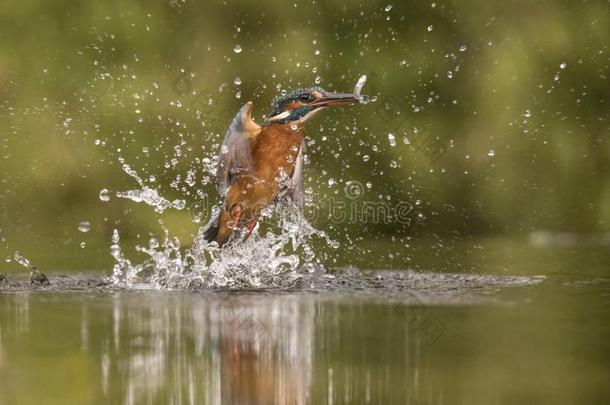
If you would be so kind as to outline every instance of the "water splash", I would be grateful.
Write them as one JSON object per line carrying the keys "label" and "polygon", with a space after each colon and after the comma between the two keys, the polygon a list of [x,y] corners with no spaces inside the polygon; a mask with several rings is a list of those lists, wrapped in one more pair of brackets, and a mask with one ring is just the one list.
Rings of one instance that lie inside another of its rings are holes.
{"label": "water splash", "polygon": [[297,206],[284,204],[265,209],[259,222],[263,222],[265,227],[269,224],[278,224],[262,234],[258,225],[245,242],[225,246],[222,250],[213,242],[208,242],[202,237],[205,227],[201,227],[190,248],[182,248],[180,240],[176,237],[172,237],[167,229],[163,229],[164,235],[161,242],[151,238],[147,247],[137,246],[136,250],[148,257],[143,262],[135,265],[124,255],[120,245],[120,236],[118,230],[113,231],[110,253],[115,259],[112,280],[115,285],[123,287],[180,289],[198,287],[223,288],[255,288],[272,287],[285,288],[294,284],[305,274],[320,270],[322,265],[313,248],[311,241],[316,238],[322,240],[332,248],[338,248],[338,243],[330,239],[326,233],[318,230],[309,224]]}
{"label": "water splash", "polygon": [[116,192],[117,197],[131,200],[138,203],[142,202],[154,208],[157,213],[163,213],[166,209],[171,208],[182,210],[185,208],[186,204],[185,200],[178,199],[171,201],[161,196],[158,190],[150,187],[145,183],[135,170],[125,163],[122,164],[122,170],[138,182],[140,189]]}
{"label": "water splash", "polygon": [[33,267],[28,259],[24,257],[17,251],[16,253],[15,251],[14,258],[15,262],[16,262],[24,267],[29,271],[30,273]]}
{"label": "water splash", "polygon": [[25,268],[28,272],[31,285],[42,286],[47,286],[50,284],[48,279],[46,275],[41,271],[31,264],[31,262],[17,251],[15,251],[14,258],[15,262],[19,264]]}

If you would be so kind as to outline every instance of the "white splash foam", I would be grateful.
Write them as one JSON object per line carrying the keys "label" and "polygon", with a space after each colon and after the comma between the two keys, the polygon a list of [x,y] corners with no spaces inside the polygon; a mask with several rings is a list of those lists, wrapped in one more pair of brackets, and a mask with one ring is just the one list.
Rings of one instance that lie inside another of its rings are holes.
{"label": "white splash foam", "polygon": [[150,187],[146,184],[132,167],[125,163],[122,166],[123,171],[136,180],[140,187],[140,189],[116,192],[116,196],[120,198],[124,198],[138,203],[142,202],[154,208],[157,213],[163,213],[166,209],[171,208],[181,210],[185,208],[186,204],[185,200],[178,199],[171,201],[161,196],[157,190]]}
{"label": "white splash foam", "polygon": [[142,263],[135,265],[123,255],[119,242],[119,235],[116,229],[113,234],[111,253],[115,260],[112,281],[120,287],[181,289],[195,285],[213,288],[241,288],[280,287],[289,285],[299,278],[302,273],[321,267],[311,244],[312,239],[317,238],[324,240],[328,245],[334,248],[338,247],[337,242],[330,240],[324,232],[317,230],[310,225],[297,207],[282,205],[265,211],[262,220],[277,223],[280,229],[267,231],[264,235],[260,235],[258,226],[245,242],[238,243],[219,249],[215,243],[207,243],[202,236],[202,228],[189,249],[183,249],[178,238],[170,236],[168,231],[164,228],[164,238],[160,244],[153,239],[148,247],[138,247],[138,251],[148,256]]}

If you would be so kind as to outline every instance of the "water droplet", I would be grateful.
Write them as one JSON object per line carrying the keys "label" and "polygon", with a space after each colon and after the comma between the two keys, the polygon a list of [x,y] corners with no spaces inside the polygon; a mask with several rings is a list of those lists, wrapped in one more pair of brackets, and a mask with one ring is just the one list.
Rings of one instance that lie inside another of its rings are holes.
{"label": "water droplet", "polygon": [[388,133],[388,139],[390,146],[395,147],[396,145],[396,140],[395,136],[391,133]]}
{"label": "water droplet", "polygon": [[385,7],[385,11],[388,12],[394,7],[392,6],[394,5],[390,4]]}
{"label": "water droplet", "polygon": [[178,199],[173,201],[172,200],[172,205],[175,209],[179,210],[183,210],[186,206],[186,201],[184,200]]}
{"label": "water droplet", "polygon": [[234,84],[237,85],[241,85],[242,83],[241,79],[238,77],[237,76],[234,80]]}
{"label": "water droplet", "polygon": [[120,237],[119,233],[117,229],[114,229],[113,231],[112,238],[112,242],[115,244],[119,243]]}
{"label": "water droplet", "polygon": [[319,84],[323,81],[322,80],[321,76],[316,76],[314,80],[315,84]]}
{"label": "water droplet", "polygon": [[526,110],[524,114],[524,117],[528,118],[531,117],[531,113],[530,110]]}
{"label": "water droplet", "polygon": [[433,31],[434,28],[433,25],[429,25],[427,28],[428,33],[429,32]]}
{"label": "water droplet", "polygon": [[447,77],[450,79],[454,78],[453,77],[453,73],[452,71],[448,71],[447,73]]}
{"label": "water droplet", "polygon": [[468,49],[466,45],[463,45],[459,47],[459,51],[461,52],[465,52]]}
{"label": "water droplet", "polygon": [[398,166],[398,163],[396,161],[392,160],[391,162],[390,160],[390,167],[395,168],[399,167]]}
{"label": "water droplet", "polygon": [[99,195],[99,199],[102,201],[109,201],[110,199],[110,194],[108,190],[104,188],[105,189],[100,190]]}
{"label": "water droplet", "polygon": [[564,62],[560,64],[560,69],[562,69],[562,70],[566,68],[567,67],[567,63]]}
{"label": "water droplet", "polygon": [[365,162],[369,161],[370,158],[369,155],[363,155],[362,160],[363,158],[364,163]]}
{"label": "water droplet", "polygon": [[291,122],[290,127],[292,131],[297,131],[298,129],[298,125],[296,123],[292,123]]}
{"label": "water droplet", "polygon": [[5,262],[8,263],[12,262],[11,261],[11,257],[10,256],[6,256],[5,258]]}
{"label": "water droplet", "polygon": [[29,270],[30,270],[32,266],[31,265],[28,259],[20,255],[21,254],[17,251],[14,255],[14,260],[21,265],[25,267]]}
{"label": "water droplet", "polygon": [[314,50],[314,54],[317,55],[321,54],[320,53],[320,51],[321,50],[318,49]]}
{"label": "water droplet", "polygon": [[241,53],[242,52],[242,48],[238,43],[233,49],[233,51],[237,54]]}
{"label": "water droplet", "polygon": [[85,243],[84,241],[80,243],[80,247],[83,248],[87,247],[86,246],[86,241]]}
{"label": "water droplet", "polygon": [[331,187],[336,183],[334,179],[333,178],[329,178],[328,182],[328,186]]}
{"label": "water droplet", "polygon": [[373,185],[372,182],[367,182],[366,185],[367,188],[370,189],[371,189]]}
{"label": "water droplet", "polygon": [[487,154],[488,156],[493,157],[494,157],[496,153],[494,149],[490,149]]}
{"label": "water droplet", "polygon": [[85,233],[89,232],[91,226],[90,222],[86,221],[83,221],[79,223],[78,228],[79,231]]}

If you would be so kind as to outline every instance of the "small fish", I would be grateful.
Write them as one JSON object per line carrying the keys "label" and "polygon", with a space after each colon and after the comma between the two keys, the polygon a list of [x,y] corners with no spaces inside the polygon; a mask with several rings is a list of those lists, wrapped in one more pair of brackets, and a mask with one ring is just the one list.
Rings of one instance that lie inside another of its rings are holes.
{"label": "small fish", "polygon": [[366,103],[370,101],[370,97],[368,96],[362,96],[361,93],[362,89],[366,83],[367,79],[367,75],[362,75],[360,77],[355,85],[353,92],[354,98],[358,99],[361,103]]}

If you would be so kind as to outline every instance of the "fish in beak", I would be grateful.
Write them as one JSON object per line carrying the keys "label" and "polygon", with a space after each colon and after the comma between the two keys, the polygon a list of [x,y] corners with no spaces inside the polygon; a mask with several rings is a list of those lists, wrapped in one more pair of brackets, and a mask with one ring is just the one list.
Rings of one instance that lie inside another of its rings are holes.
{"label": "fish in beak", "polygon": [[372,99],[368,96],[360,94],[362,89],[366,82],[367,76],[363,74],[358,80],[352,93],[343,93],[327,92],[321,95],[322,96],[308,105],[316,107],[338,106],[362,103],[366,104]]}

